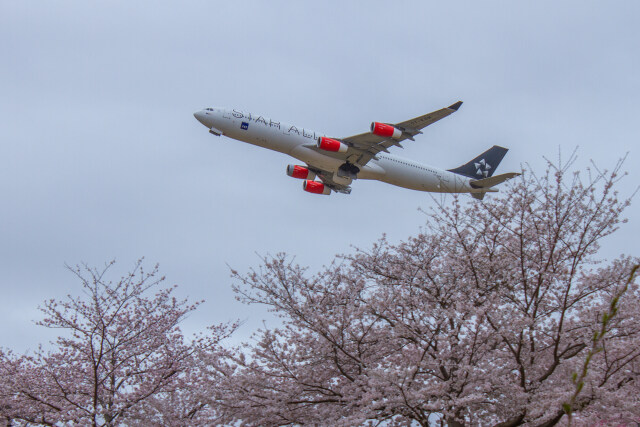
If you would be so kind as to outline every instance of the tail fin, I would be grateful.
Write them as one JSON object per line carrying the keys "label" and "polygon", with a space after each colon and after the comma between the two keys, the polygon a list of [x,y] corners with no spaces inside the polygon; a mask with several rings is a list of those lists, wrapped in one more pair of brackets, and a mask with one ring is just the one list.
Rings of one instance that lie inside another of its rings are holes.
{"label": "tail fin", "polygon": [[494,146],[492,147],[469,162],[457,168],[448,170],[448,171],[471,178],[480,179],[491,177],[496,168],[507,153],[508,149],[498,146]]}

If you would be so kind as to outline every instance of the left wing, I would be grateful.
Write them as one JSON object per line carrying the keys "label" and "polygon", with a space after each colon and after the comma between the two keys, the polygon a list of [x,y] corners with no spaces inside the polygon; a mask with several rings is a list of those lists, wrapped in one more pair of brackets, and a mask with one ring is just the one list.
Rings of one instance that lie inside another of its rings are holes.
{"label": "left wing", "polygon": [[457,111],[463,103],[459,101],[450,106],[406,121],[390,125],[402,132],[399,138],[385,137],[369,132],[341,139],[339,139],[350,147],[346,153],[342,153],[344,159],[358,166],[363,166],[381,151],[388,152],[389,147],[396,146],[403,147],[399,143],[407,139],[414,140],[414,136],[422,133],[421,129]]}
{"label": "left wing", "polygon": [[350,194],[351,190],[350,184],[352,180],[351,178],[344,178],[346,177],[338,178],[342,182],[336,182],[334,179],[334,173],[320,169],[308,164],[307,168],[316,174],[325,185],[335,191],[346,194]]}

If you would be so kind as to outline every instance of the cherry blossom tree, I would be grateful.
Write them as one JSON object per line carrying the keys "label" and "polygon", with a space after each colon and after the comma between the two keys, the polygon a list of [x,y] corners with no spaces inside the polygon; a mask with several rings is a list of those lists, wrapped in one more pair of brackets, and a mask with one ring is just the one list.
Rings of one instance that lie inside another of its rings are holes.
{"label": "cherry blossom tree", "polygon": [[481,202],[456,198],[429,211],[427,226],[420,234],[396,245],[382,238],[372,248],[337,257],[332,264],[314,275],[284,254],[265,258],[261,267],[246,274],[234,273],[238,297],[248,303],[267,304],[281,320],[280,327],[259,330],[253,342],[225,349],[220,343],[238,325],[219,325],[192,340],[184,339],[178,324],[198,306],[172,297],[173,288],[161,288],[157,267],[146,273],[139,261],[132,272],[114,283],[106,279],[111,263],[101,270],[87,267],[72,269],[82,283],[83,295],[44,302],[42,325],[62,332],[49,351],[43,348],[27,356],[0,349],[0,413],[9,425],[213,425],[218,424],[273,425],[313,424],[322,425],[442,425],[549,426],[566,423],[594,425],[640,421],[640,291],[633,276],[639,260],[625,255],[608,261],[600,256],[600,242],[619,228],[628,199],[619,199],[615,188],[622,162],[610,172],[594,171],[585,178],[571,170],[573,158],[566,164],[552,165],[540,176],[527,172],[500,194]]}
{"label": "cherry blossom tree", "polygon": [[0,352],[0,412],[9,423],[49,425],[70,424],[95,425],[184,425],[205,424],[217,416],[214,409],[193,392],[198,382],[196,354],[206,351],[212,357],[221,340],[232,332],[234,325],[213,326],[209,333],[186,342],[178,324],[200,304],[177,300],[172,294],[175,287],[161,288],[157,265],[151,272],[144,272],[142,262],[138,261],[131,272],[116,282],[108,281],[106,275],[113,263],[101,270],[87,267],[71,269],[82,283],[82,294],[60,301],[53,299],[45,302],[41,309],[45,317],[38,323],[48,328],[59,329],[62,333],[48,352],[41,348],[32,355],[17,356],[9,352]]}
{"label": "cherry blossom tree", "polygon": [[[314,275],[284,254],[265,258],[262,266],[244,275],[233,271],[240,300],[267,305],[283,321],[281,327],[260,330],[254,342],[226,352],[226,365],[216,365],[211,374],[222,393],[219,403],[228,415],[245,425],[283,425],[306,424],[331,425],[473,425],[518,426],[549,426],[567,422],[565,409],[570,405],[574,422],[593,424],[613,419],[640,420],[640,290],[630,274],[638,259],[625,256],[606,261],[599,256],[600,242],[618,229],[630,199],[620,199],[614,187],[620,176],[621,161],[610,173],[592,168],[587,175],[572,171],[574,158],[565,164],[550,164],[543,176],[526,172],[499,194],[479,202],[455,198],[429,212],[425,231],[396,245],[383,238],[370,249],[339,257],[329,266]],[[606,315],[615,302],[616,316]],[[583,384],[576,394],[577,375]],[[594,351],[594,333],[599,351]]]}

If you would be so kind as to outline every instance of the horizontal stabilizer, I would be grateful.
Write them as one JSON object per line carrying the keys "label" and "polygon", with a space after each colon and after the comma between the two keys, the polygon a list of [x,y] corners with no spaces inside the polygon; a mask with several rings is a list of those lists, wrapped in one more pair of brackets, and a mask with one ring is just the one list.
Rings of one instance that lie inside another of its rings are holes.
{"label": "horizontal stabilizer", "polygon": [[471,180],[470,183],[471,187],[476,188],[489,188],[504,182],[508,180],[522,174],[518,173],[510,172],[512,173],[506,173],[478,180]]}

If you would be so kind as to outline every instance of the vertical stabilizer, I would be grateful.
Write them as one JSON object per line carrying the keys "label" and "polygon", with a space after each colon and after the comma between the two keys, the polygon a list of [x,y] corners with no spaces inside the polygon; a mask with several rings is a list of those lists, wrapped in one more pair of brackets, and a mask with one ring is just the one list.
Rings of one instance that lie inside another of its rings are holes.
{"label": "vertical stabilizer", "polygon": [[495,170],[508,151],[506,148],[498,146],[494,146],[492,147],[469,162],[457,168],[448,170],[451,172],[471,178],[478,179],[484,179],[492,176]]}

